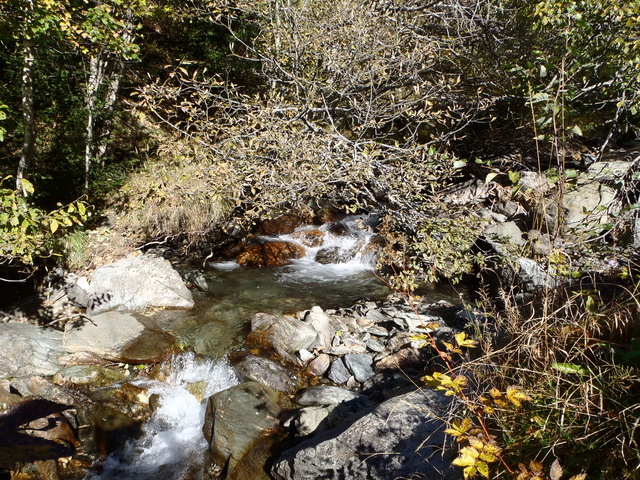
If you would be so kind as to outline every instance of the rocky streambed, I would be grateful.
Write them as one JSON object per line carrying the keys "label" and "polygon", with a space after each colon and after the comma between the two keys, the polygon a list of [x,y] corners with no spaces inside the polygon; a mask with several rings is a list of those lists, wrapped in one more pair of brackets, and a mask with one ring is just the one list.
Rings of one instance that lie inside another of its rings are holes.
{"label": "rocky streambed", "polygon": [[[243,246],[233,254],[236,260],[178,274],[162,254],[133,255],[95,270],[91,279],[67,276],[62,287],[50,290],[42,305],[39,326],[8,314],[0,325],[0,400],[7,409],[0,419],[0,469],[6,478],[79,479],[306,479],[310,478],[383,479],[415,476],[426,479],[461,478],[450,464],[455,451],[444,438],[446,412],[455,406],[450,398],[420,387],[420,378],[438,358],[422,347],[421,334],[445,341],[461,329],[485,320],[480,313],[465,309],[454,295],[443,301],[428,294],[408,302],[366,279],[367,259],[375,255],[376,241],[366,218],[353,223],[274,230],[255,244]],[[504,189],[478,181],[456,187],[443,202],[479,205],[475,214],[487,225],[476,244],[491,258],[509,256],[509,268],[499,272],[505,281],[518,285],[519,294],[572,282],[548,259],[556,250],[602,229],[614,216],[625,214],[611,185],[637,167],[638,160],[595,162],[560,198],[554,181],[540,174],[522,171],[517,182],[518,197],[504,195]],[[591,260],[591,268],[603,274],[615,274],[621,267],[612,259]],[[625,233],[631,246],[639,244],[637,215]],[[553,236],[538,225],[556,225],[564,221],[565,238]],[[348,302],[337,294],[356,286],[362,287]],[[248,273],[249,283],[239,289],[235,275]],[[203,307],[203,298],[216,297],[216,307]],[[354,225],[365,225],[366,235],[355,234]],[[314,299],[296,294],[309,291],[318,295]],[[230,304],[243,306],[241,310],[224,310]],[[271,290],[275,284],[289,292]]]}

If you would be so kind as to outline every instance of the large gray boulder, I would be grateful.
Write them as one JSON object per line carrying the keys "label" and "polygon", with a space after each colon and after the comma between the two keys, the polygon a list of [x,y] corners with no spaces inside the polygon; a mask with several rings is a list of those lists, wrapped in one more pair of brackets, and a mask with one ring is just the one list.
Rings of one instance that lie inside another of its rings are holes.
{"label": "large gray boulder", "polygon": [[167,260],[157,257],[142,255],[135,257],[123,259],[115,263],[98,268],[94,273],[88,293],[89,299],[86,312],[90,315],[112,310],[129,311],[143,311],[150,307],[182,308],[187,309],[191,308],[195,305],[191,293],[184,283],[180,275]]}
{"label": "large gray boulder", "polygon": [[281,413],[280,396],[272,389],[254,382],[246,382],[217,393],[208,400],[203,432],[210,445],[210,452],[212,459],[219,468],[226,472],[226,480],[238,479],[268,480],[268,476],[264,469],[264,465],[269,455],[270,437],[276,431]]}
{"label": "large gray boulder", "polygon": [[282,480],[320,479],[365,480],[385,480],[397,478],[420,478],[424,480],[448,480],[459,479],[463,476],[451,467],[451,461],[455,456],[455,451],[449,452],[442,448],[447,444],[443,430],[447,427],[440,418],[449,400],[440,393],[430,390],[418,390],[392,398],[375,407],[356,414],[343,420],[337,427],[322,432],[286,451],[276,461],[271,472],[274,478]]}
{"label": "large gray boulder", "polygon": [[120,312],[108,312],[90,317],[84,317],[66,324],[64,335],[64,346],[67,351],[73,353],[88,352],[116,362],[143,363],[154,361],[163,357],[174,349],[174,339],[169,333],[149,329],[131,314]]}
{"label": "large gray boulder", "polygon": [[63,349],[62,332],[43,328],[35,325],[19,323],[5,323],[0,325],[0,369],[0,378],[6,378],[26,376],[49,376],[55,374],[61,367],[58,358],[68,353]]}
{"label": "large gray boulder", "polygon": [[310,325],[293,317],[284,316],[280,317],[264,318],[258,323],[258,327],[249,334],[246,340],[247,343],[261,346],[273,350],[280,355],[287,358],[302,349],[306,349],[315,343],[319,333]]}

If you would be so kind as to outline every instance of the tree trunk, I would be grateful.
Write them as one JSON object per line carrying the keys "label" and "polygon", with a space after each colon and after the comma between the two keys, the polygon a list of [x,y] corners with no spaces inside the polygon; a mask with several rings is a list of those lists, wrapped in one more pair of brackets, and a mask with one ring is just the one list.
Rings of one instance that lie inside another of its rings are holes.
{"label": "tree trunk", "polygon": [[85,96],[85,104],[87,111],[87,118],[85,130],[85,174],[84,191],[88,193],[89,185],[89,181],[93,152],[93,144],[95,121],[95,109],[99,86],[104,82],[104,69],[106,62],[101,56],[100,51],[91,56],[90,60],[89,75],[87,81]]}
{"label": "tree trunk", "polygon": [[[35,55],[35,41],[28,30],[24,33],[22,83],[22,105],[24,129],[24,139],[16,177],[16,190],[26,196],[27,192],[24,191],[22,181],[25,177],[27,169],[32,162],[35,145],[35,126],[33,88],[33,70]],[[32,8],[31,2],[27,8]],[[30,19],[31,11],[27,13]]]}

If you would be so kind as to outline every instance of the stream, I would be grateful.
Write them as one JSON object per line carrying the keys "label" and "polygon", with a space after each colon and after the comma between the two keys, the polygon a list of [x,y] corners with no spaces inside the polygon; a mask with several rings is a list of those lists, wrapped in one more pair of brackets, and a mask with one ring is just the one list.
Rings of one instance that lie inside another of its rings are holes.
{"label": "stream", "polygon": [[[140,385],[146,387],[150,395],[158,394],[160,404],[144,427],[142,438],[129,441],[123,451],[113,453],[84,479],[89,480],[141,479],[172,480],[201,477],[207,443],[202,432],[205,410],[204,399],[239,382],[225,355],[241,344],[250,329],[250,320],[255,313],[290,314],[317,305],[324,309],[346,307],[364,299],[383,300],[391,291],[374,273],[374,258],[368,247],[373,234],[366,217],[349,217],[340,222],[340,235],[331,233],[336,225],[328,224],[319,228],[324,232],[323,243],[307,249],[307,255],[283,267],[255,269],[241,268],[234,262],[213,263],[207,266],[205,274],[208,292],[194,291],[196,306],[192,311],[163,311],[156,314],[161,326],[175,334],[187,352],[174,357],[162,367],[168,372],[161,380],[140,380]],[[460,301],[456,290],[443,286],[429,292],[433,302],[444,299],[456,303]],[[308,227],[303,227],[292,234],[262,240],[292,241],[297,243]],[[321,263],[315,261],[322,252],[331,252],[337,261]],[[198,384],[197,392],[192,388]]]}

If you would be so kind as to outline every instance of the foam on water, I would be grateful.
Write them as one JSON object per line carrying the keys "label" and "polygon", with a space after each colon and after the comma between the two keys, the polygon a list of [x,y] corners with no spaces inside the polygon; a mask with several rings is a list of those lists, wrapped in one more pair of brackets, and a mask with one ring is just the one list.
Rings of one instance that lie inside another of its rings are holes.
{"label": "foam on water", "polygon": [[128,442],[123,451],[112,454],[102,463],[99,473],[93,472],[87,475],[86,480],[181,480],[189,471],[190,478],[199,478],[197,470],[203,464],[207,443],[202,432],[206,405],[198,400],[188,389],[189,385],[197,384],[203,389],[201,395],[205,398],[239,383],[235,373],[225,359],[211,360],[213,359],[197,360],[191,352],[173,357],[166,381],[141,381],[140,384],[147,387],[149,394],[158,394],[160,398],[160,405],[143,428],[143,436],[139,439]]}

